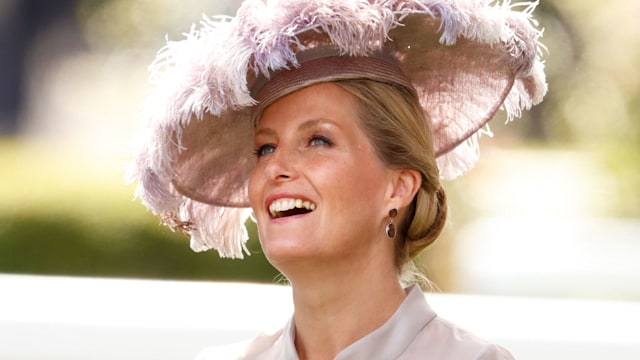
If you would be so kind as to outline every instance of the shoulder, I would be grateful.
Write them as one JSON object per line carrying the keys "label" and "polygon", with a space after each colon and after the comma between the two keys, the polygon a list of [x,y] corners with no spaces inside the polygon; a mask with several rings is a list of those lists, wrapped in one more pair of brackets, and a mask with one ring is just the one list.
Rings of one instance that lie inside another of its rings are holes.
{"label": "shoulder", "polygon": [[433,359],[455,359],[484,360],[514,360],[513,355],[507,350],[496,344],[487,341],[469,331],[458,326],[438,316],[437,316],[422,329],[411,346],[411,352],[417,354],[421,352],[423,354],[428,353],[433,355]]}
{"label": "shoulder", "polygon": [[259,335],[253,339],[225,345],[211,346],[204,349],[196,356],[195,360],[262,360],[277,359],[277,345],[282,334],[282,329],[272,333]]}

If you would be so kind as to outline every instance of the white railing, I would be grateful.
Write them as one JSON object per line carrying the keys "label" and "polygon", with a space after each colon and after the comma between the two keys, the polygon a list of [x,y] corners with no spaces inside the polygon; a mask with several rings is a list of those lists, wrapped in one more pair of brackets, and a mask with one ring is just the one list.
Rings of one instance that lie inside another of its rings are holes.
{"label": "white railing", "polygon": [[[205,346],[242,340],[253,336],[261,331],[279,327],[288,319],[292,310],[290,289],[285,286],[233,283],[108,279],[14,275],[0,275],[0,359],[63,359],[67,360],[104,359],[190,359]],[[535,359],[619,359],[640,360],[640,303],[587,301],[435,294],[426,294],[429,303],[442,316],[484,337],[504,345],[520,360]]]}

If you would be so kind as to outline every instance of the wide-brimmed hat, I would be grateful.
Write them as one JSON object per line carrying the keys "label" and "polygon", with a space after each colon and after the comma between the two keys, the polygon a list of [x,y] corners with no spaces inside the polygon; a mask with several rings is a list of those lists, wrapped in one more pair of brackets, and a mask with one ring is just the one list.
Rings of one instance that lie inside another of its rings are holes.
{"label": "wide-brimmed hat", "polygon": [[168,225],[189,235],[192,249],[199,251],[214,248],[224,257],[242,257],[248,235],[244,225],[250,215],[247,184],[249,175],[255,164],[252,114],[288,93],[317,82],[363,78],[392,83],[413,88],[429,119],[440,173],[443,178],[451,179],[469,170],[478,159],[477,135],[500,108],[504,109],[509,120],[542,100],[547,90],[541,57],[540,30],[532,15],[537,2],[516,3],[476,0],[370,0],[290,0],[272,1],[246,0],[234,17],[206,18],[180,41],[171,41],[160,51],[151,67],[154,89],[147,101],[144,116],[146,122],[135,150],[135,160],[129,170],[129,181],[138,182],[136,196]]}

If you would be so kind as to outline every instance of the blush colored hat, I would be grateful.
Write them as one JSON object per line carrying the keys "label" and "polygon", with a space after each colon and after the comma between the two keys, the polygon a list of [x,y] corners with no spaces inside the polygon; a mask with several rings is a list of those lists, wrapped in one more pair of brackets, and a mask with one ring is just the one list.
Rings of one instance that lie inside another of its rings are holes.
{"label": "blush colored hat", "polygon": [[192,250],[199,251],[215,248],[222,257],[242,258],[248,236],[244,224],[250,216],[247,183],[254,164],[252,115],[285,94],[315,83],[332,80],[365,78],[413,87],[429,120],[441,177],[449,179],[461,175],[475,165],[478,157],[477,135],[499,109],[503,108],[509,120],[542,100],[547,88],[540,55],[544,48],[539,42],[541,31],[531,14],[538,2],[511,4],[506,0],[498,3],[482,0],[286,0],[275,1],[246,0],[234,17],[206,18],[181,41],[170,41],[158,54],[150,69],[155,87],[146,104],[144,114],[145,122],[128,175],[131,182],[137,182],[136,196],[169,226],[190,236]]}

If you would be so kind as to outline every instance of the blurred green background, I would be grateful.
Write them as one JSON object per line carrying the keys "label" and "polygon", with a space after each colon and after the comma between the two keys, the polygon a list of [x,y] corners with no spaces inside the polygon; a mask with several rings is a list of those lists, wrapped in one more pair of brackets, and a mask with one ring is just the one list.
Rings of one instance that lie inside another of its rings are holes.
{"label": "blurred green background", "polygon": [[[192,253],[186,238],[165,228],[133,196],[133,186],[124,185],[124,170],[129,159],[127,146],[139,124],[138,112],[149,88],[146,69],[166,38],[178,41],[203,14],[234,14],[240,1],[168,0],[1,0],[0,5],[0,77],[0,272],[36,274],[278,282],[281,278],[263,257],[252,226],[249,245],[252,255],[241,261],[220,259],[215,252]],[[491,123],[495,138],[481,138],[482,154],[479,165],[465,177],[445,184],[451,201],[451,218],[444,236],[420,258],[427,274],[444,291],[526,296],[545,296],[640,300],[640,128],[640,24],[635,17],[640,11],[640,3],[631,1],[558,0],[542,2],[535,14],[545,29],[543,41],[549,49],[545,57],[550,91],[543,103],[506,127],[500,115]]]}

